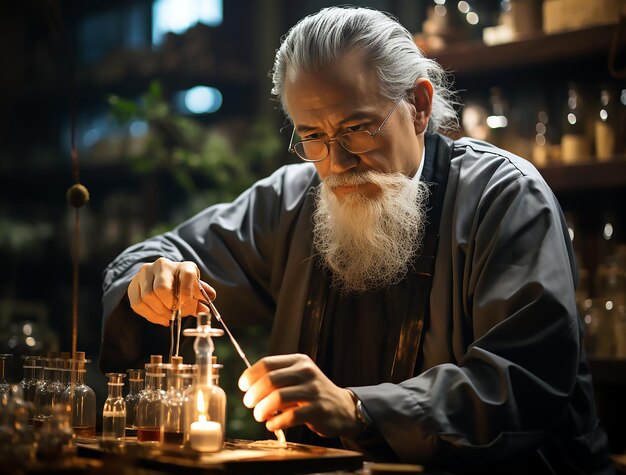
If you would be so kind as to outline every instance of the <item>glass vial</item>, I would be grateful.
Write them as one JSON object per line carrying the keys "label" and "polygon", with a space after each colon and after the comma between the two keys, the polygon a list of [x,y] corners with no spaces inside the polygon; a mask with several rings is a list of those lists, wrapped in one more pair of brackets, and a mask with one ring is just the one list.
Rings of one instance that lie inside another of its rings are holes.
{"label": "glass vial", "polygon": [[0,354],[0,398],[8,398],[11,388],[10,384],[8,382],[8,377],[7,377],[9,361],[14,356],[11,354]]}
{"label": "glass vial", "polygon": [[595,152],[597,161],[604,162],[613,159],[616,153],[616,141],[618,130],[618,121],[617,102],[615,96],[608,86],[602,86],[600,93],[600,99],[598,108],[595,119]]}
{"label": "glass vial", "polygon": [[126,419],[126,410],[125,401],[122,395],[122,391],[124,384],[123,380],[126,375],[122,373],[107,373],[108,381],[108,395],[103,408],[103,439],[107,441],[118,442],[123,440],[125,435]]}
{"label": "glass vial", "polygon": [[144,388],[144,370],[140,369],[127,369],[129,387],[129,391],[125,398],[126,410],[126,430],[137,430],[136,419],[136,414],[137,406],[141,392]]}
{"label": "glass vial", "polygon": [[[70,377],[70,383],[63,394],[62,401],[70,406],[71,410],[71,423],[76,437],[80,439],[94,439],[96,435],[96,399],[95,392],[85,383],[86,373],[86,364],[92,361],[85,359],[85,352],[76,352],[76,358],[69,360],[71,370]],[[72,379],[74,383],[72,387]]]}
{"label": "glass vial", "polygon": [[186,391],[185,420],[185,441],[191,449],[201,452],[215,452],[220,450],[222,446],[224,433],[223,424],[211,417],[211,408],[216,413],[221,411],[221,407],[225,407],[226,402],[224,390],[213,385],[212,370],[214,345],[212,340],[212,336],[221,336],[224,331],[211,328],[209,314],[201,312],[198,316],[196,329],[186,329],[183,333],[187,336],[195,336],[194,347],[197,370],[196,382]]}
{"label": "glass vial", "polygon": [[161,424],[161,443],[165,445],[182,447],[184,443],[184,409],[185,371],[191,366],[182,364],[183,358],[178,356],[172,356],[170,364],[166,366],[166,394],[162,405]]}
{"label": "glass vial", "polygon": [[34,416],[35,404],[35,396],[38,384],[41,382],[41,370],[42,370],[40,358],[35,356],[23,356],[23,377],[19,384],[22,389],[23,398],[29,409],[29,418],[28,423],[32,425]]}
{"label": "glass vial", "polygon": [[161,405],[165,397],[165,392],[162,388],[165,375],[162,370],[162,355],[151,355],[150,362],[145,365],[145,389],[141,391],[137,406],[136,416],[137,420],[137,441],[144,443],[158,443],[160,439],[161,413]]}
{"label": "glass vial", "polygon": [[568,87],[567,100],[565,108],[563,124],[563,132],[561,142],[561,159],[565,164],[569,164],[581,162],[591,156],[591,149],[590,142],[586,134],[585,117],[582,98],[578,86],[574,83],[570,83]]}
{"label": "glass vial", "polygon": [[57,354],[54,352],[48,352],[47,358],[43,359],[43,380],[38,384],[35,395],[35,410],[34,425],[40,427],[44,422],[52,417],[53,410],[59,403],[57,388],[59,384],[57,372]]}

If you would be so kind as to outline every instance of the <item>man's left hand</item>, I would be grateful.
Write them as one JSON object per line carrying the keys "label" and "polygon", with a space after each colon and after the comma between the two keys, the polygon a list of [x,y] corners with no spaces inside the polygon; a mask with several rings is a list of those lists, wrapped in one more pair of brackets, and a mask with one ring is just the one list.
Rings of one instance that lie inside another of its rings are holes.
{"label": "man's left hand", "polygon": [[257,421],[266,423],[266,428],[270,431],[306,424],[311,430],[324,437],[355,437],[363,427],[356,416],[354,400],[350,391],[337,386],[328,379],[314,362],[306,355],[298,354],[264,357],[244,372],[239,379],[239,388],[246,392],[243,399],[244,405],[249,408],[254,408],[254,416]]}

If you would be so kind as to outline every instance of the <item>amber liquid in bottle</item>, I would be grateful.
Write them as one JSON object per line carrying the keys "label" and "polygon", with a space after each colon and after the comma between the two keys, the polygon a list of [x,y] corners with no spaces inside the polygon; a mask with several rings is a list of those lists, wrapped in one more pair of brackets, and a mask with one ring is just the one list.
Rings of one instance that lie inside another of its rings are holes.
{"label": "amber liquid in bottle", "polygon": [[137,440],[141,442],[160,442],[160,431],[159,427],[155,428],[149,427],[151,428],[137,428]]}
{"label": "amber liquid in bottle", "polygon": [[81,438],[89,439],[97,437],[96,436],[96,430],[95,426],[74,426],[73,429],[76,436],[76,437]]}

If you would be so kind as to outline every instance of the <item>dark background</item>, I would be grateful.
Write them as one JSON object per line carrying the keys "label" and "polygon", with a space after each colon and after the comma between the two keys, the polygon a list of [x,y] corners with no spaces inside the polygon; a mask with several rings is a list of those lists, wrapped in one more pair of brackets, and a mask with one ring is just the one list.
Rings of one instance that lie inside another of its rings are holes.
{"label": "dark background", "polygon": [[[72,246],[76,212],[66,204],[65,192],[75,181],[71,156],[72,110],[76,116],[75,139],[80,161],[80,181],[90,190],[91,200],[80,212],[80,282],[78,300],[78,347],[92,360],[86,381],[96,390],[99,409],[106,398],[106,379],[97,368],[101,331],[101,285],[103,268],[128,245],[171,227],[212,203],[231,199],[257,179],[295,158],[286,152],[291,131],[271,94],[270,68],[281,37],[303,16],[340,2],[273,0],[223,0],[221,23],[193,25],[184,32],[164,34],[159,44],[153,44],[153,28],[160,22],[153,12],[158,0],[27,0],[4,3],[0,8],[0,339],[1,352],[15,354],[6,377],[13,382],[21,378],[19,355],[71,350],[72,290]],[[458,64],[441,62],[455,76],[464,101],[488,104],[491,86],[500,86],[507,95],[512,116],[519,117],[519,131],[532,137],[538,103],[545,103],[553,116],[551,136],[558,139],[568,82],[579,81],[590,109],[594,109],[599,84],[608,81],[622,89],[624,81],[610,77],[603,47],[583,56],[558,51],[569,46],[563,43],[554,54],[555,60],[534,61],[528,47],[503,53],[503,61],[480,67],[493,52],[483,50]],[[625,167],[581,170],[547,169],[544,175],[555,190],[579,239],[574,241],[582,268],[587,272],[586,297],[599,295],[592,274],[608,253],[624,242],[622,204],[626,187]],[[257,437],[261,430],[241,403],[235,381],[243,367],[227,342],[219,341],[216,353],[225,365],[221,381],[229,397],[228,436]],[[419,33],[433,0],[378,0],[351,3],[391,12],[412,32]],[[216,112],[192,114],[181,104],[184,92],[198,85],[218,88],[224,101]],[[501,1],[470,1],[482,18],[477,28],[460,27],[459,43],[480,39],[481,27],[494,25]],[[264,355],[266,328],[241,329],[238,334],[251,361]],[[612,242],[600,238],[607,222],[613,223]],[[590,178],[600,180],[600,185],[584,183]]]}

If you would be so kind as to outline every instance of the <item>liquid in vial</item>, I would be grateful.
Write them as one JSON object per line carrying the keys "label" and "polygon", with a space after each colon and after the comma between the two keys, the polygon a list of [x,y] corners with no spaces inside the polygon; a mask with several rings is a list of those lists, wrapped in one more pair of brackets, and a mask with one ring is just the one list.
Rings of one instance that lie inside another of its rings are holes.
{"label": "liquid in vial", "polygon": [[103,438],[109,440],[121,440],[125,435],[126,416],[124,412],[107,411],[103,413]]}

